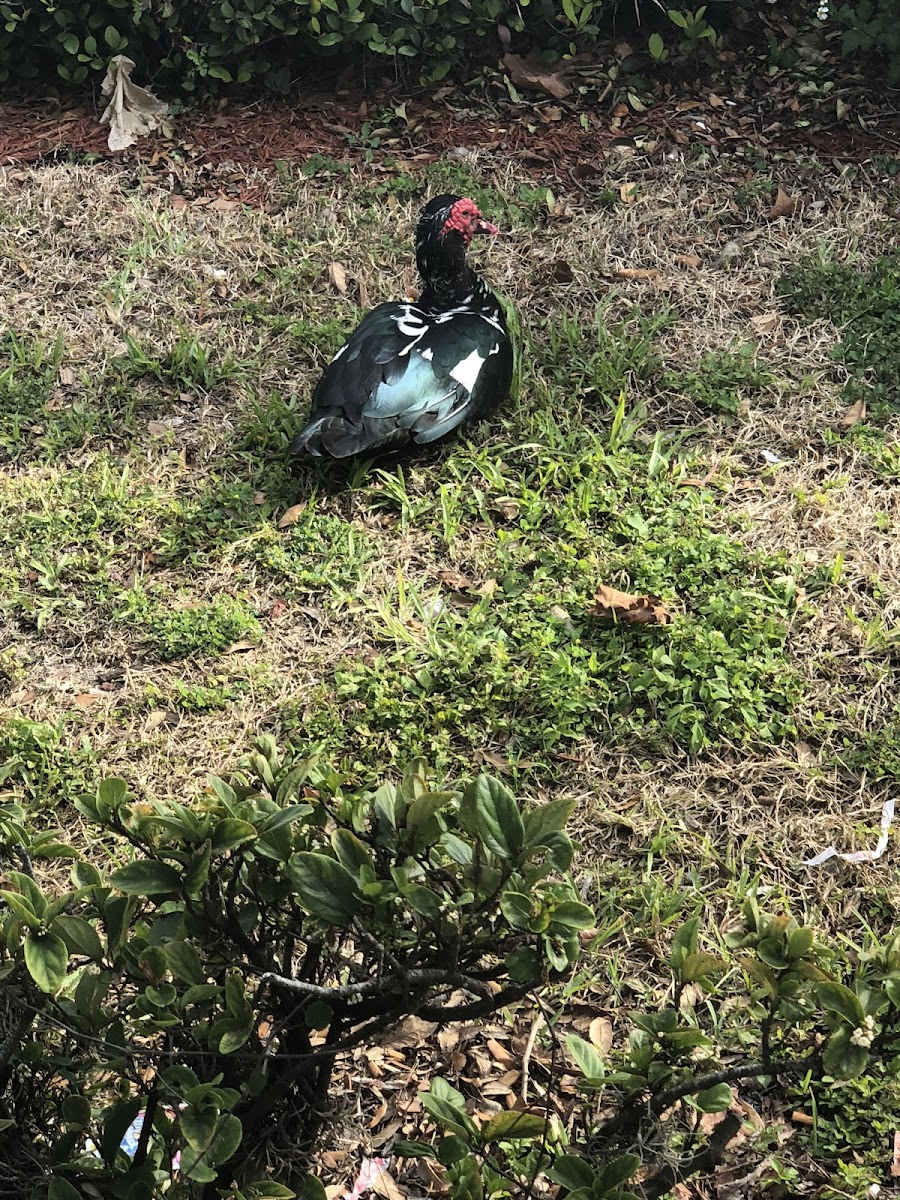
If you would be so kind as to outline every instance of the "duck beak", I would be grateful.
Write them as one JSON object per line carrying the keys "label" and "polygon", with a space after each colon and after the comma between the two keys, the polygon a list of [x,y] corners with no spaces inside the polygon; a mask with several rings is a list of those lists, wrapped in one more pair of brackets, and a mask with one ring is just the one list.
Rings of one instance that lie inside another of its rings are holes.
{"label": "duck beak", "polygon": [[499,233],[499,227],[483,218],[479,217],[474,224],[474,233],[479,234],[495,235]]}

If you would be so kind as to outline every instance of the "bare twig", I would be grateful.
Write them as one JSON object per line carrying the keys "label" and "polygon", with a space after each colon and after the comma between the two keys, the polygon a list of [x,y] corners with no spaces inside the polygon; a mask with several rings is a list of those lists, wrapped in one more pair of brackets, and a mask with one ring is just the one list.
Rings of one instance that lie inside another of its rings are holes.
{"label": "bare twig", "polygon": [[527,1104],[528,1098],[529,1074],[530,1061],[539,1031],[545,1023],[544,1015],[541,1010],[534,1019],[523,1054],[521,1066],[521,1096],[523,1104]]}
{"label": "bare twig", "polygon": [[461,989],[492,1001],[495,996],[487,984],[457,972],[434,969],[414,969],[406,972],[399,978],[393,975],[385,975],[351,984],[329,987],[268,972],[260,977],[260,990],[267,984],[300,992],[322,1000],[351,999],[419,987],[451,987]]}

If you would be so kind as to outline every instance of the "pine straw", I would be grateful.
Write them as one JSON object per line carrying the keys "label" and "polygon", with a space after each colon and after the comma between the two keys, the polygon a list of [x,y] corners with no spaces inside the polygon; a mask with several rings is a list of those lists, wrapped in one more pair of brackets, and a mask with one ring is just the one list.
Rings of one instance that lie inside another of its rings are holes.
{"label": "pine straw", "polygon": [[[481,255],[486,272],[532,323],[560,310],[588,312],[600,301],[611,300],[611,315],[669,307],[678,315],[659,345],[668,368],[690,370],[702,352],[734,348],[753,338],[777,383],[751,398],[740,420],[709,416],[700,435],[728,506],[747,517],[746,543],[764,549],[783,549],[825,564],[844,553],[842,578],[792,640],[794,657],[811,684],[800,721],[817,711],[840,718],[846,699],[821,664],[826,650],[840,656],[840,670],[858,674],[867,652],[848,612],[897,624],[900,560],[895,538],[876,527],[879,512],[897,520],[897,489],[874,479],[864,459],[820,436],[841,418],[840,372],[828,355],[838,335],[827,320],[801,324],[780,312],[773,286],[783,267],[814,251],[870,261],[890,245],[886,195],[862,190],[854,179],[826,171],[783,184],[802,201],[793,217],[767,221],[763,205],[744,213],[733,197],[746,172],[727,163],[644,167],[628,158],[611,162],[578,194],[549,178],[563,209],[535,235],[512,229]],[[263,269],[296,266],[298,279],[276,294],[281,312],[353,323],[358,302],[372,304],[402,295],[411,258],[408,235],[420,200],[356,205],[356,177],[310,180],[247,171],[245,184],[269,196],[265,210],[216,211],[205,205],[173,209],[171,194],[138,169],[48,167],[0,175],[5,286],[0,291],[0,322],[23,334],[65,344],[64,365],[99,376],[129,335],[154,346],[174,344],[178,323],[252,371],[253,391],[308,394],[324,360],[318,347],[246,317],[233,303],[261,291],[255,277]],[[607,855],[607,815],[624,801],[634,828],[621,847],[628,856],[640,855],[653,833],[675,826],[684,842],[686,867],[707,838],[720,855],[749,853],[769,883],[788,885],[795,904],[823,907],[838,925],[843,903],[842,881],[863,885],[883,880],[886,860],[872,867],[802,870],[798,859],[834,840],[846,847],[869,843],[886,790],[816,761],[816,755],[788,746],[755,755],[738,749],[644,764],[588,744],[567,785],[581,800],[583,867]],[[98,684],[105,663],[125,662],[121,684],[85,712],[84,725],[102,765],[156,794],[190,794],[212,765],[225,771],[255,730],[275,728],[285,705],[300,699],[345,656],[365,652],[367,614],[347,612],[325,624],[313,610],[267,623],[264,643],[226,668],[251,680],[246,693],[220,713],[182,713],[147,732],[146,686],[189,674],[190,666],[161,667],[131,655],[127,632],[112,629],[81,643],[73,626],[61,641],[10,630],[28,667],[5,712],[52,720],[70,709],[72,696]],[[200,399],[187,394],[172,405],[174,449],[190,449],[193,472],[215,471],[218,451],[234,437],[233,410],[245,387],[239,376]],[[429,540],[413,529],[406,542],[374,557],[369,581],[374,595],[403,568],[426,579],[438,569]],[[895,703],[888,670],[870,682],[862,714],[847,715],[848,737],[880,726]],[[154,487],[173,488],[171,447],[148,437],[132,469]],[[649,428],[674,429],[697,424],[676,398],[659,396],[648,414]],[[519,182],[514,162],[484,157],[477,164],[487,183],[514,195]],[[632,201],[609,208],[597,202],[603,188],[639,183]],[[325,269],[337,259],[350,280],[348,297],[335,296]],[[195,582],[198,597],[213,597],[228,586],[226,570]],[[793,497],[818,492],[827,479],[848,478],[820,504],[799,506]],[[251,599],[259,612],[278,600],[278,587],[260,578]],[[561,259],[571,266],[573,282],[547,284],[547,267]],[[622,280],[615,273],[626,266],[660,272],[653,280]],[[283,241],[293,236],[303,244],[303,262],[286,257]],[[359,521],[347,497],[334,500],[335,512]],[[776,313],[773,328],[758,334],[752,318]],[[775,470],[764,465],[763,449],[784,459]],[[698,255],[699,267],[677,265],[677,255]],[[721,260],[732,241],[741,247],[737,258]],[[254,665],[265,668],[265,683],[252,683]],[[378,545],[378,528],[366,523],[364,533]],[[224,290],[211,276],[225,271]],[[76,460],[91,459],[91,445]]]}

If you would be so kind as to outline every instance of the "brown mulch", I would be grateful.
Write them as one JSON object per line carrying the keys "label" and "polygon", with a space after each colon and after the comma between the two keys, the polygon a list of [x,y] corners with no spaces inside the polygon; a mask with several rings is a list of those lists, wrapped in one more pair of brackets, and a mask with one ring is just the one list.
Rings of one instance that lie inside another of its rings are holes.
{"label": "brown mulch", "polygon": [[[733,149],[750,142],[768,149],[804,152],[852,163],[861,163],[876,153],[900,153],[900,113],[894,110],[867,116],[867,129],[852,120],[799,125],[792,111],[762,113],[753,102],[724,101],[711,92],[664,100],[637,114],[622,103],[578,111],[547,102],[510,106],[492,115],[476,115],[434,98],[406,102],[407,123],[378,128],[365,97],[309,94],[293,105],[275,104],[232,105],[214,112],[185,114],[171,119],[171,137],[152,136],[117,157],[153,166],[171,152],[199,165],[218,166],[226,163],[272,169],[278,162],[303,162],[315,153],[348,162],[415,155],[418,161],[436,158],[456,147],[503,152],[520,157],[524,167],[551,163],[569,168],[604,157],[613,141],[634,140],[667,146],[695,144]],[[0,166],[25,165],[62,156],[91,154],[112,160],[97,108],[44,102],[0,104]]]}

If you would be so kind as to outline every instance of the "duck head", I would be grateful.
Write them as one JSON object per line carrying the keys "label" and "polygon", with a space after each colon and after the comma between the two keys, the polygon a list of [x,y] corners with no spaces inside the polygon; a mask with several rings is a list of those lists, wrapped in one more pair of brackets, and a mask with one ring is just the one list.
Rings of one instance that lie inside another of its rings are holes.
{"label": "duck head", "polygon": [[485,219],[472,199],[449,194],[434,197],[421,212],[416,234],[416,255],[418,268],[426,287],[426,292],[449,297],[469,289],[473,273],[466,263],[466,252],[473,237],[479,234],[494,235],[499,232],[498,227]]}

